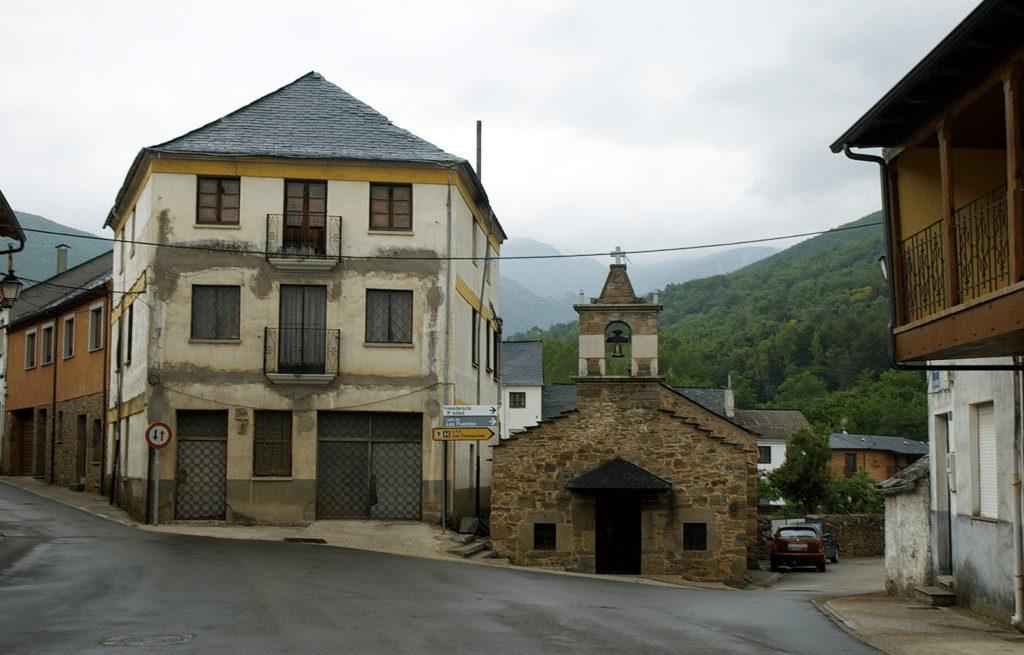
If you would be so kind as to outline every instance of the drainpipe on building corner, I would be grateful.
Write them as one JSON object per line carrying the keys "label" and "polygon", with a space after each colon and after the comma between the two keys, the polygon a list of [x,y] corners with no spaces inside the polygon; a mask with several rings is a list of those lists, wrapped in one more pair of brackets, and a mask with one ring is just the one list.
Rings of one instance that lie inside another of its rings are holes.
{"label": "drainpipe on building corner", "polygon": [[[1022,524],[1024,520],[1022,516],[1021,478],[1022,456],[1022,422],[1022,402],[1024,402],[1024,391],[1020,371],[1014,371],[1014,417],[1015,421],[1014,430],[1014,460],[1012,482],[1014,507],[1013,516],[1013,543],[1014,587],[1015,591],[1014,602],[1015,612],[1011,619],[1011,625],[1016,629],[1020,630],[1024,624],[1024,551],[1022,551]],[[1015,357],[1016,362],[1020,364],[1020,357]]]}

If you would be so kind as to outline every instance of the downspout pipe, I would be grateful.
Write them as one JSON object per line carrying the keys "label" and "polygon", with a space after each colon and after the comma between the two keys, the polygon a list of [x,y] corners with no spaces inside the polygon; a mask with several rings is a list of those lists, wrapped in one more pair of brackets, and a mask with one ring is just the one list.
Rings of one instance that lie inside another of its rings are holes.
{"label": "downspout pipe", "polygon": [[[1020,371],[1015,371],[1013,376],[1015,389],[1014,394],[1014,437],[1012,487],[1013,499],[1013,538],[1014,596],[1015,613],[1011,618],[1011,625],[1019,631],[1024,625],[1024,551],[1022,551],[1022,526],[1024,519],[1022,515],[1021,478],[1022,454],[1022,433],[1024,429],[1022,425],[1022,402],[1024,402],[1024,392]],[[1014,359],[1019,363],[1020,357]]]}
{"label": "downspout pipe", "polygon": [[882,198],[884,255],[889,266],[885,276],[888,299],[889,322],[887,328],[887,353],[890,367],[896,370],[911,371],[1019,371],[1024,370],[1024,364],[1015,359],[1012,365],[958,365],[948,364],[938,365],[927,363],[920,365],[910,365],[896,361],[894,327],[896,323],[897,310],[895,298],[895,283],[891,265],[895,259],[890,227],[891,223],[891,195],[888,182],[888,164],[881,156],[852,152],[848,143],[843,146],[844,153],[849,159],[879,164],[879,169]]}

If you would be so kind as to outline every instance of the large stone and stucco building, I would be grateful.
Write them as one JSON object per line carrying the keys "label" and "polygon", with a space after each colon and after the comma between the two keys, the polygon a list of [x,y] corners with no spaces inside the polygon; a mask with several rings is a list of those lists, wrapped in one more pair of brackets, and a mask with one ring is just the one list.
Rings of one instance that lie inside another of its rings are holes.
{"label": "large stone and stucco building", "polygon": [[[116,303],[111,312],[115,349],[111,359],[108,446],[121,504],[140,519],[152,512],[155,479],[159,478],[159,519],[215,519],[297,523],[323,518],[450,519],[474,512],[477,473],[474,467],[490,463],[469,454],[478,444],[433,442],[431,428],[440,426],[443,404],[497,403],[500,332],[497,254],[504,237],[479,178],[469,163],[397,127],[380,114],[314,72],[218,120],[166,143],[142,149],[130,168],[105,225],[115,232],[113,275]],[[152,422],[165,422],[174,434],[156,470],[144,433]]]}
{"label": "large stone and stucco building", "polygon": [[576,408],[529,428],[494,448],[491,524],[494,551],[517,564],[555,567],[582,572],[680,575],[688,579],[742,584],[747,566],[752,565],[756,540],[756,436],[665,385],[658,375],[658,314],[662,308],[635,297],[623,264],[614,264],[599,298],[576,308],[580,316],[580,360]]}

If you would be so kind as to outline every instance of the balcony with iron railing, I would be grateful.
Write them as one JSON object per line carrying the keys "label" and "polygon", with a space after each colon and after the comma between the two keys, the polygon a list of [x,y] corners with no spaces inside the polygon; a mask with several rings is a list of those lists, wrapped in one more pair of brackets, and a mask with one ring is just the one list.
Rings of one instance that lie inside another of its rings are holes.
{"label": "balcony with iron railing", "polygon": [[304,271],[321,271],[330,270],[340,261],[342,217],[317,214],[268,214],[266,232],[266,257],[279,270]]}
{"label": "balcony with iron railing", "polygon": [[896,361],[998,356],[1018,352],[1024,336],[1019,317],[1024,313],[1024,283],[1014,271],[1012,241],[1020,240],[1024,225],[1010,223],[1010,201],[1005,183],[951,212],[949,221],[941,219],[896,243],[894,248],[896,260],[894,335]]}
{"label": "balcony with iron railing", "polygon": [[900,323],[910,323],[936,314],[946,308],[947,304],[955,306],[996,291],[1010,284],[1008,231],[1007,226],[1007,186],[1004,184],[956,210],[952,216],[952,225],[955,254],[955,278],[957,282],[953,303],[947,303],[946,274],[943,223],[941,219],[901,241],[897,246],[903,273],[903,303]]}
{"label": "balcony with iron railing", "polygon": [[326,384],[337,377],[339,371],[340,351],[340,329],[332,329],[313,327],[265,327],[264,338],[264,373],[274,382],[280,384],[296,383],[301,384]]}

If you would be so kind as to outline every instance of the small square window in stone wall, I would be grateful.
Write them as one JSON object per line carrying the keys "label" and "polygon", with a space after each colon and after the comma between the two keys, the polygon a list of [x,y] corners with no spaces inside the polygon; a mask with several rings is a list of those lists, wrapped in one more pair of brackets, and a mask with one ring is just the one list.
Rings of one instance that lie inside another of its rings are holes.
{"label": "small square window in stone wall", "polygon": [[702,551],[707,550],[707,527],[706,523],[684,523],[684,550],[697,550]]}
{"label": "small square window in stone wall", "polygon": [[534,550],[556,550],[556,525],[553,523],[534,523]]}

